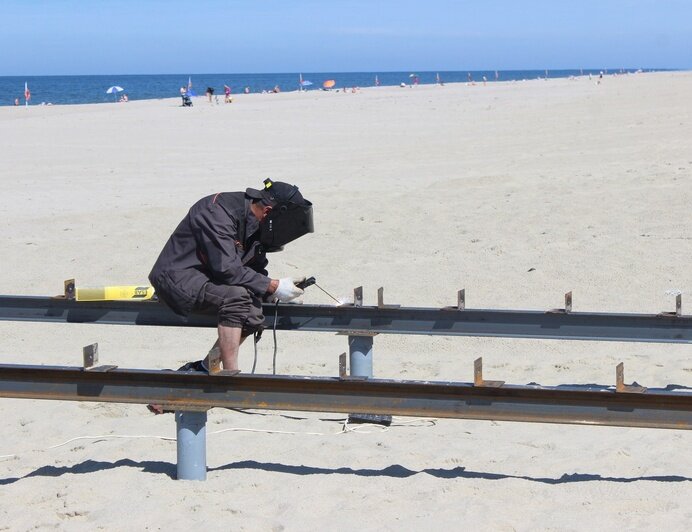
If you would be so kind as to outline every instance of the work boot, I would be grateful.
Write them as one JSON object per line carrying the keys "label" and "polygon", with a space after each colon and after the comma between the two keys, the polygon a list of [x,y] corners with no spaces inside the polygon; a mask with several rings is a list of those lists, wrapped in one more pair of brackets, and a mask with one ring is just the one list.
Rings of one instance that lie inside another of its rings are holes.
{"label": "work boot", "polygon": [[[197,372],[208,373],[208,371],[204,364],[204,360],[199,360],[197,361],[189,362],[180,367],[177,371],[184,372]],[[164,409],[162,405],[154,404],[150,404],[146,406],[148,410],[156,415],[168,413],[175,413],[171,410]]]}
{"label": "work boot", "polygon": [[203,372],[208,373],[208,369],[204,364],[204,360],[199,360],[197,361],[189,362],[180,367],[177,371],[188,372]]}

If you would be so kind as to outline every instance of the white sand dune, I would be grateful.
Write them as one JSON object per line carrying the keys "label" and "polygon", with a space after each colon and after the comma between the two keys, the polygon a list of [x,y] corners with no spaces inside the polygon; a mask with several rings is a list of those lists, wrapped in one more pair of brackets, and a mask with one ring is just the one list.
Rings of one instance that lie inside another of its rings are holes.
{"label": "white sand dune", "polygon": [[[606,77],[600,85],[588,78],[491,84],[377,88],[351,93],[322,92],[239,95],[231,105],[211,105],[199,97],[192,108],[180,108],[178,99],[94,105],[0,108],[0,218],[1,294],[59,294],[64,279],[74,277],[83,285],[142,283],[170,232],[195,200],[213,192],[258,186],[265,177],[295,182],[315,205],[316,231],[271,258],[272,275],[313,274],[328,291],[343,296],[362,283],[369,304],[383,285],[387,301],[424,307],[454,304],[457,290],[466,287],[468,307],[546,309],[561,306],[564,291],[574,290],[574,310],[650,312],[675,309],[671,289],[683,290],[683,312],[692,309],[692,73],[656,73]],[[362,530],[391,529],[568,530],[689,529],[692,522],[692,435],[688,432],[451,420],[402,420],[387,431],[367,426],[362,433],[340,433],[339,414],[294,414],[301,419],[212,410],[208,427],[208,482],[175,482],[175,442],[154,438],[91,438],[51,447],[80,436],[175,436],[172,416],[152,416],[140,406],[1,400],[4,430],[0,445],[0,530],[58,529],[81,530],[185,529],[194,524],[210,530]],[[692,346],[378,335],[375,341],[375,375],[380,377],[470,381],[473,358],[484,356],[487,378],[516,383],[613,383],[615,364],[625,361],[627,378],[653,388],[671,383],[692,386]],[[103,362],[123,367],[169,368],[203,356],[214,339],[214,331],[166,328],[0,323],[0,362],[79,365],[82,346],[98,340]],[[278,372],[287,374],[334,375],[346,342],[342,335],[279,333]],[[272,346],[269,335],[260,344],[259,372],[270,371]],[[322,292],[308,288],[306,302],[330,303]],[[250,370],[251,346],[242,347],[241,368]]]}

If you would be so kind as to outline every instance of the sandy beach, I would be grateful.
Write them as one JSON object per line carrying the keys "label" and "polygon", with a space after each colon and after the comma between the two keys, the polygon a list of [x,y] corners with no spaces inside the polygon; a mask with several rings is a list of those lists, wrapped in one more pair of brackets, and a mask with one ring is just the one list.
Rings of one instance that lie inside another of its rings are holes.
{"label": "sandy beach", "polygon": [[[384,286],[386,302],[435,308],[456,303],[456,291],[465,287],[467,307],[545,310],[562,306],[564,293],[573,290],[575,311],[655,313],[676,308],[671,291],[683,291],[683,313],[692,314],[692,72],[665,72],[605,77],[602,83],[587,78],[366,89],[359,91],[235,95],[233,104],[209,104],[203,96],[184,109],[179,98],[95,105],[0,107],[0,216],[1,294],[58,295],[66,278],[87,286],[143,283],[168,236],[196,199],[212,193],[259,186],[265,177],[296,183],[314,204],[316,230],[270,258],[271,277],[312,275],[329,291],[341,297],[363,284],[366,304],[375,304],[377,287]],[[210,411],[206,482],[175,482],[175,425],[172,416],[152,416],[143,406],[2,399],[0,412],[6,428],[0,444],[0,530],[183,530],[194,524],[208,530],[632,530],[686,530],[692,525],[692,433],[676,431],[499,422],[396,418],[389,429],[368,425],[343,433],[340,414]],[[472,381],[474,359],[483,356],[487,377],[515,384],[613,384],[617,362],[625,362],[627,380],[651,387],[692,384],[692,346],[680,345],[379,335],[374,341],[375,377]],[[79,366],[82,346],[98,341],[103,362],[125,368],[171,368],[202,357],[216,338],[213,330],[0,322],[0,362]],[[279,332],[278,374],[336,375],[346,339],[332,334]],[[260,342],[258,372],[271,372],[271,334]],[[305,302],[330,304],[323,292],[307,289]],[[241,348],[241,369],[250,371],[252,345]]]}

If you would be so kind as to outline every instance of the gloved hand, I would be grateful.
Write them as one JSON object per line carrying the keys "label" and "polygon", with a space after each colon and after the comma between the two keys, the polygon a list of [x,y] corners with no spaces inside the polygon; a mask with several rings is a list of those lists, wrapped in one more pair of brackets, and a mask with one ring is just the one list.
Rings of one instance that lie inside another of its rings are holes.
{"label": "gloved hand", "polygon": [[295,283],[304,281],[305,277],[296,279],[286,278],[279,279],[279,284],[273,295],[276,301],[285,302],[290,302],[303,295],[304,291],[296,286]]}

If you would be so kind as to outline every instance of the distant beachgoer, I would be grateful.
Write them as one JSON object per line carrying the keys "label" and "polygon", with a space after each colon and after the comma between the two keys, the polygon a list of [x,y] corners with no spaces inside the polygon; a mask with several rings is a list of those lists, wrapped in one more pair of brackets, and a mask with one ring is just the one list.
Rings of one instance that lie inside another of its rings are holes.
{"label": "distant beachgoer", "polygon": [[214,93],[214,88],[210,87],[207,87],[206,92],[207,97],[208,95],[208,100],[210,104],[212,101],[212,97]]}
{"label": "distant beachgoer", "polygon": [[467,75],[467,82],[471,83],[472,81],[473,83],[473,78],[470,72],[468,72]]}
{"label": "distant beachgoer", "polygon": [[20,100],[19,98],[15,98],[14,103],[15,106],[19,106],[20,104]]}
{"label": "distant beachgoer", "polygon": [[499,73],[496,69],[495,74],[495,81],[498,81],[499,79]]}
{"label": "distant beachgoer", "polygon": [[186,87],[182,86],[181,85],[180,92],[181,97],[186,95],[187,91]]}
{"label": "distant beachgoer", "polygon": [[231,89],[228,85],[224,85],[225,101],[225,103],[232,103],[231,93]]}
{"label": "distant beachgoer", "polygon": [[245,94],[249,94],[250,92],[250,88],[251,87],[247,86],[244,88],[244,92]]}
{"label": "distant beachgoer", "polygon": [[273,93],[280,93],[281,91],[279,85],[275,85],[273,89],[272,90]]}
{"label": "distant beachgoer", "polygon": [[484,87],[487,83],[487,78],[484,74],[483,78],[482,76],[483,82]]}

